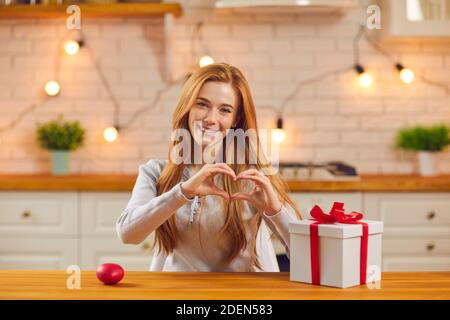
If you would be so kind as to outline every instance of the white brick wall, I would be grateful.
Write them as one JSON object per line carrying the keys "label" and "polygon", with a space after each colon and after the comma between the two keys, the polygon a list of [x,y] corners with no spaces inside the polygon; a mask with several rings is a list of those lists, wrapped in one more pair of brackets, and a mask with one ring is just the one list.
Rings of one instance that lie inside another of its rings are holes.
{"label": "white brick wall", "polygon": [[[417,81],[408,86],[401,83],[393,66],[363,41],[360,47],[361,61],[373,74],[375,81],[370,89],[361,89],[352,70],[330,76],[318,83],[306,85],[285,108],[285,127],[289,136],[281,148],[281,161],[314,161],[343,160],[355,165],[362,173],[411,173],[417,168],[413,154],[396,150],[393,146],[394,133],[404,125],[441,122],[450,122],[450,98],[441,90]],[[216,60],[228,62],[237,66],[247,75],[258,111],[258,121],[262,129],[274,124],[276,112],[267,108],[277,108],[296,86],[298,81],[317,76],[328,70],[352,65],[352,39],[358,29],[358,11],[342,16],[308,16],[291,13],[282,15],[232,13],[228,11],[212,10],[213,0],[183,0],[184,16],[175,20],[172,37],[173,76],[179,76],[190,67],[191,59],[190,39],[196,22],[202,19],[204,23],[203,34],[204,42]],[[61,111],[69,119],[79,119],[88,131],[84,147],[72,153],[72,172],[91,172],[136,173],[139,165],[149,158],[166,158],[172,115],[180,90],[178,86],[165,93],[159,104],[143,115],[111,145],[102,139],[102,128],[112,124],[114,107],[85,49],[74,57],[61,56],[60,64],[61,94],[23,119],[15,129],[0,134],[0,172],[45,172],[49,170],[49,154],[35,144],[35,122],[55,118]],[[163,88],[164,56],[163,21],[157,18],[149,19],[117,18],[84,20],[82,28],[121,106],[120,121],[124,124],[139,107],[149,105],[158,89]],[[0,27],[0,126],[5,126],[23,110],[41,97],[43,84],[52,77],[58,43],[68,34],[63,20],[2,20]],[[406,65],[435,80],[450,82],[450,44],[445,42],[393,41],[382,44],[383,49],[391,52]],[[450,150],[438,156],[438,167],[441,172],[450,173]]]}

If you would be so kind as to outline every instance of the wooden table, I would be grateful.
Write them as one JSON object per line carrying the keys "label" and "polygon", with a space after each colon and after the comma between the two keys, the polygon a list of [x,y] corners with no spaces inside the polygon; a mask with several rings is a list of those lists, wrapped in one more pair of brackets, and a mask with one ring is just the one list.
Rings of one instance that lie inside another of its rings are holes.
{"label": "wooden table", "polygon": [[81,289],[67,289],[66,284],[67,278],[71,275],[61,271],[38,271],[0,270],[0,299],[48,299],[85,300],[94,299],[123,299],[194,300],[198,299],[213,300],[253,300],[281,299],[285,300],[308,299],[347,299],[351,300],[384,299],[394,300],[405,299],[441,299],[450,300],[450,272],[425,272],[421,273],[391,272],[382,273],[381,289],[370,289],[366,286],[359,286],[343,289],[319,286],[289,281],[289,273],[199,273],[177,272],[127,272],[122,282],[113,286],[105,286],[97,280],[94,271],[81,271]]}
{"label": "wooden table", "polygon": [[[360,180],[354,181],[332,181],[298,180],[286,180],[286,181],[291,192],[446,192],[450,191],[450,174],[431,177],[422,177],[415,175],[362,175]],[[120,191],[132,192],[131,191],[136,181],[136,175],[128,174],[73,174],[61,176],[55,176],[47,174],[10,174],[0,173],[0,190],[9,191]]]}

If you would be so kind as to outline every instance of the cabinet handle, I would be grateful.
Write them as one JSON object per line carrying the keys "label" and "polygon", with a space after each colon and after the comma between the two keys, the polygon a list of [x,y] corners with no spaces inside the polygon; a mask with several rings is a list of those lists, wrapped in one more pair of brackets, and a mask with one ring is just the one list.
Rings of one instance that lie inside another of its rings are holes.
{"label": "cabinet handle", "polygon": [[430,243],[426,245],[428,246],[426,247],[428,252],[430,252],[434,250],[435,249],[435,245],[434,243]]}
{"label": "cabinet handle", "polygon": [[432,220],[434,219],[436,215],[434,211],[430,211],[427,215],[427,220]]}
{"label": "cabinet handle", "polygon": [[31,217],[31,212],[27,210],[27,211],[22,212],[22,218],[26,218],[26,219]]}

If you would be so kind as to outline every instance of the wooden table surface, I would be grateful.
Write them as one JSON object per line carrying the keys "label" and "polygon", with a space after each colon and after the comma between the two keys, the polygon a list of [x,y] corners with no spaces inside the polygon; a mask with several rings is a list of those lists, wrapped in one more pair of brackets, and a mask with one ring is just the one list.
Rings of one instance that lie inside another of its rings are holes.
{"label": "wooden table surface", "polygon": [[409,299],[441,299],[450,300],[450,272],[425,272],[421,273],[405,272],[383,272],[379,289],[370,289],[364,285],[344,289],[312,285],[289,281],[289,273],[284,272],[274,273],[201,273],[179,272],[127,272],[122,282],[113,286],[105,286],[97,280],[94,271],[81,271],[81,290],[71,290],[66,287],[67,278],[71,275],[61,271],[42,271],[0,270],[0,299],[64,299],[68,300],[109,299],[125,299],[194,300],[198,299],[213,300],[221,299],[228,300],[260,300],[270,299],[276,300],[319,299],[323,300],[336,299],[386,299],[390,300]]}
{"label": "wooden table surface", "polygon": [[[354,181],[287,180],[286,181],[291,192],[446,192],[450,191],[450,174],[430,177],[423,177],[416,175],[362,175],[360,180]],[[136,180],[136,175],[116,174],[73,174],[62,176],[55,176],[48,174],[10,174],[0,173],[0,190],[7,191],[120,191],[131,192]]]}

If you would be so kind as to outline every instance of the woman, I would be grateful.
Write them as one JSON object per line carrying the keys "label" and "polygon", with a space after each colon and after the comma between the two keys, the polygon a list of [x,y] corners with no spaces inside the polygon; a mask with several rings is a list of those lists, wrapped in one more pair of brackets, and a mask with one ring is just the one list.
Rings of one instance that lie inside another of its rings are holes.
{"label": "woman", "polygon": [[[149,271],[214,271],[218,272],[279,271],[268,227],[275,233],[289,252],[289,222],[297,221],[302,218],[286,191],[286,185],[278,174],[268,170],[263,155],[255,153],[255,145],[260,146],[255,109],[247,81],[238,69],[225,63],[219,63],[200,68],[186,80],[172,120],[174,131],[182,131],[190,133],[188,138],[171,141],[169,151],[169,160],[152,160],[139,167],[139,174],[129,202],[117,221],[116,226],[119,237],[125,244],[139,244],[155,230],[154,254]],[[245,162],[235,160],[235,156],[242,148],[228,142],[229,132],[245,132],[252,130],[254,139],[244,145]],[[206,162],[206,151],[215,151],[211,162]],[[205,150],[199,158],[191,150]],[[251,164],[249,158],[257,159]]]}

